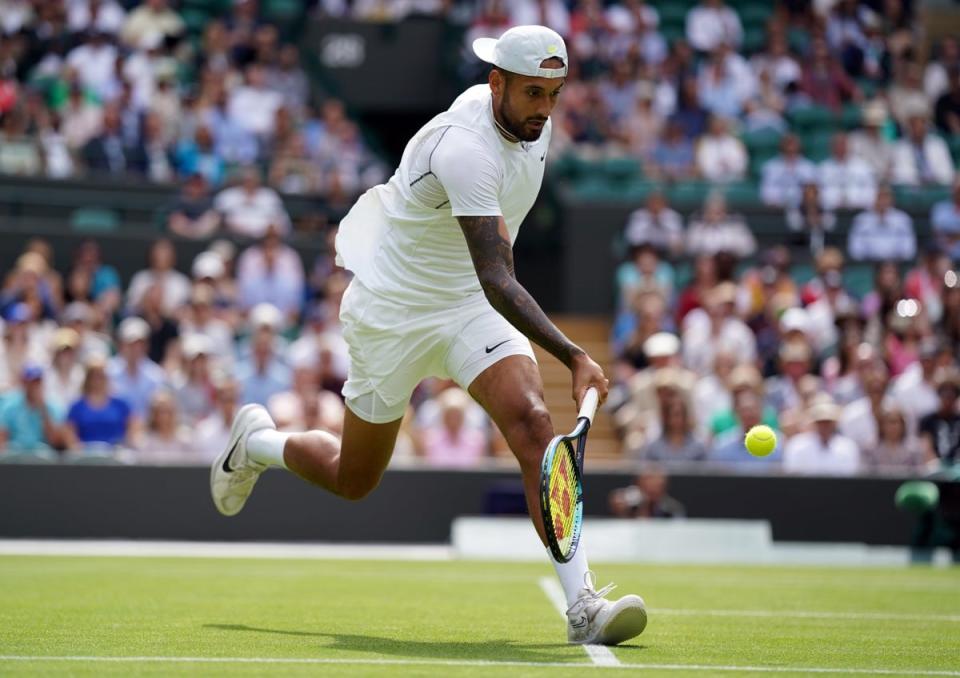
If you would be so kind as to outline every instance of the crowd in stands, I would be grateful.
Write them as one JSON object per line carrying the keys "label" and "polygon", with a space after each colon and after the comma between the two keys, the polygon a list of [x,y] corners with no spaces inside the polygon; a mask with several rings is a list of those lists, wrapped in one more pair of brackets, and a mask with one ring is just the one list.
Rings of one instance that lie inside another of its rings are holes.
{"label": "crowd in stands", "polygon": [[0,7],[0,173],[61,178],[83,176],[170,183],[199,175],[212,190],[226,185],[238,167],[257,163],[265,172],[269,186],[285,193],[319,195],[341,201],[384,179],[384,164],[371,152],[341,102],[331,97],[319,102],[309,96],[309,83],[297,45],[282,41],[277,26],[261,19],[256,0],[226,3],[227,10],[192,33],[170,0],[5,0]]}

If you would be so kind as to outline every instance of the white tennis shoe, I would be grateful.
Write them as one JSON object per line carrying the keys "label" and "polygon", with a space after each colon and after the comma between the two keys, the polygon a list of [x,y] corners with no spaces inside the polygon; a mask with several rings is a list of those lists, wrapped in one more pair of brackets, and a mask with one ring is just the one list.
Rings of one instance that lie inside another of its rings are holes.
{"label": "white tennis shoe", "polygon": [[237,413],[232,424],[228,445],[212,464],[210,479],[211,492],[214,504],[221,514],[232,517],[241,511],[261,473],[269,467],[249,458],[246,447],[247,438],[250,433],[264,429],[276,429],[276,425],[265,408],[258,404],[250,404],[243,406]]}
{"label": "white tennis shoe", "polygon": [[610,584],[596,591],[593,572],[588,571],[585,576],[585,587],[581,590],[578,600],[567,610],[568,626],[568,642],[576,644],[591,644],[616,645],[643,633],[647,623],[647,616],[643,599],[636,595],[627,595],[615,601],[608,600],[603,597],[615,588],[615,584]]}

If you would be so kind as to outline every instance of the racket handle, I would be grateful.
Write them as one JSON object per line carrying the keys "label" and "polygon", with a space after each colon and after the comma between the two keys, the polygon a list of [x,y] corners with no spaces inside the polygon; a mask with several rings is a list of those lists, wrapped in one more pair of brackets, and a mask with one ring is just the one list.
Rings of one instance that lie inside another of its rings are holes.
{"label": "racket handle", "polygon": [[595,415],[599,400],[598,391],[593,387],[587,389],[585,394],[579,411],[578,418],[586,418],[591,424]]}

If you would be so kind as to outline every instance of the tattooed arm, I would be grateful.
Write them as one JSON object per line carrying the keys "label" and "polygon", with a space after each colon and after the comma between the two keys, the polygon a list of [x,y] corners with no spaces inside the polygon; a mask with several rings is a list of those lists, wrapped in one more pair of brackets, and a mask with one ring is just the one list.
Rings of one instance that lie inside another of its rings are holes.
{"label": "tattooed arm", "polygon": [[568,339],[549,319],[530,294],[517,280],[514,273],[512,248],[503,218],[499,216],[462,216],[457,219],[464,234],[479,281],[491,306],[532,341],[545,349],[572,370],[574,379],[574,397],[578,404],[588,386],[597,386],[603,401],[607,391],[607,383],[602,370],[583,350]]}

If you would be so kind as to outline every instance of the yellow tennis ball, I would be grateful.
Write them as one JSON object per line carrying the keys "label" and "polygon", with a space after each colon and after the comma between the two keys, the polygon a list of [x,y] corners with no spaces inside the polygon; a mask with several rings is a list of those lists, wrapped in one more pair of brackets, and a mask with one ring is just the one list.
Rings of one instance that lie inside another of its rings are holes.
{"label": "yellow tennis ball", "polygon": [[758,457],[763,457],[772,453],[776,447],[777,441],[776,435],[770,427],[763,425],[759,425],[751,428],[747,433],[745,437],[745,447],[751,455]]}

